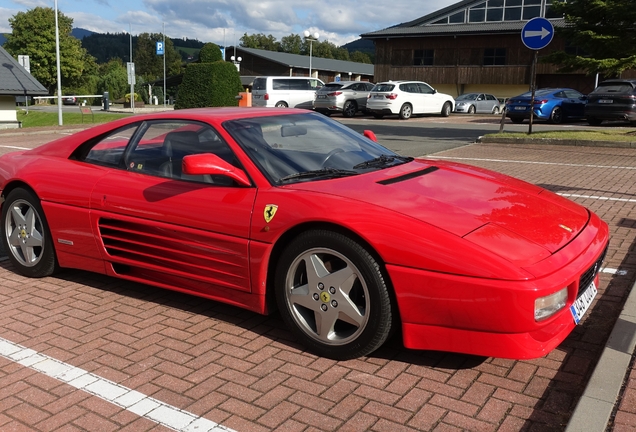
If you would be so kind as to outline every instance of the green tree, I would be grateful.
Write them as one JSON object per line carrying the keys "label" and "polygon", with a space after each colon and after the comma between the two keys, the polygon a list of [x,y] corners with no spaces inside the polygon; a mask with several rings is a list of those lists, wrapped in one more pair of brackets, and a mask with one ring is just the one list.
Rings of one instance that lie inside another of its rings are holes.
{"label": "green tree", "polygon": [[350,61],[361,63],[372,64],[372,63],[371,59],[369,55],[360,51],[355,51],[350,54]]}
{"label": "green tree", "polygon": [[108,91],[110,100],[115,100],[123,98],[130,90],[130,85],[128,84],[127,71],[126,67],[121,59],[113,59],[108,62],[99,66],[99,79],[97,87],[98,94]]}
{"label": "green tree", "polygon": [[[163,42],[164,36],[159,33],[142,33],[137,37],[136,50],[133,51],[133,55],[135,64],[135,74],[143,77],[145,81],[150,82],[154,81],[163,77],[163,56],[156,55],[156,42]],[[181,57],[175,48],[171,39],[166,38],[164,47],[166,70],[166,75],[171,76],[180,74],[182,70],[182,64]]]}
{"label": "green tree", "polygon": [[590,74],[601,73],[608,75],[618,75],[625,70],[636,68],[636,10],[634,1],[616,0],[568,0],[568,2],[556,1],[552,6],[555,13],[564,15],[567,25],[562,28],[557,29],[557,33],[567,41],[568,49],[564,51],[557,51],[545,57],[543,61],[559,65],[561,71],[565,72],[578,70],[583,70]]}
{"label": "green tree", "polygon": [[286,53],[297,54],[301,54],[301,51],[303,42],[301,36],[297,34],[292,34],[281,38],[280,47],[281,51]]}
{"label": "green tree", "polygon": [[213,43],[204,44],[199,53],[199,63],[211,63],[217,61],[224,60],[222,53],[219,46]]}
{"label": "green tree", "polygon": [[[19,55],[28,55],[30,59],[31,73],[38,81],[48,89],[50,93],[54,95],[57,85],[56,46],[55,35],[55,11],[51,8],[37,7],[26,12],[19,12],[8,20],[13,32],[6,35],[6,41],[3,47],[15,57]],[[71,35],[73,20],[58,11],[58,19],[61,79],[63,87],[68,88],[82,86],[82,76],[93,67],[90,61],[90,57],[82,46],[80,41]]]}
{"label": "green tree", "polygon": [[350,60],[350,56],[349,52],[346,48],[342,47],[338,48],[337,47],[334,54],[334,58],[338,60],[348,61]]}
{"label": "green tree", "polygon": [[246,32],[240,39],[240,46],[248,48],[260,49],[272,51],[280,51],[280,43],[271,34],[267,36],[263,34],[248,35]]}

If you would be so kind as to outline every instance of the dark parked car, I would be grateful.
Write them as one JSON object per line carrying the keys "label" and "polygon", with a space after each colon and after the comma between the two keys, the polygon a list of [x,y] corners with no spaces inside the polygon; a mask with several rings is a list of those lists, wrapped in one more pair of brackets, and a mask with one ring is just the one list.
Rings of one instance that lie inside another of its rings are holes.
{"label": "dark parked car", "polygon": [[[534,113],[535,119],[542,120],[546,120],[552,123],[560,123],[568,119],[572,120],[584,118],[585,112],[585,106],[587,102],[587,97],[581,93],[575,90],[567,88],[546,88],[536,90],[534,104]],[[524,119],[530,119],[530,112],[531,92],[527,92],[523,94],[509,99],[506,103],[507,117],[509,117],[513,123],[522,123]]]}
{"label": "dark parked car", "polygon": [[588,95],[588,103],[585,109],[585,117],[590,125],[599,125],[605,120],[622,120],[632,122],[636,122],[636,80],[615,79],[601,82],[595,90]]}
{"label": "dark parked car", "polygon": [[62,98],[63,105],[76,105],[78,102],[77,98],[73,96],[68,96]]}

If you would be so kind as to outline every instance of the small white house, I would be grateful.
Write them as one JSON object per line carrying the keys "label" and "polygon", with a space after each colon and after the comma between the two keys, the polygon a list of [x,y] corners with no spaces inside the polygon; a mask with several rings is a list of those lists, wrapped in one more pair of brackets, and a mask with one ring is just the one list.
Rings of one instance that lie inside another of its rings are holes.
{"label": "small white house", "polygon": [[0,128],[17,128],[21,126],[20,122],[17,120],[16,103],[16,97],[43,96],[49,95],[47,89],[41,84],[23,67],[3,48],[0,45]]}

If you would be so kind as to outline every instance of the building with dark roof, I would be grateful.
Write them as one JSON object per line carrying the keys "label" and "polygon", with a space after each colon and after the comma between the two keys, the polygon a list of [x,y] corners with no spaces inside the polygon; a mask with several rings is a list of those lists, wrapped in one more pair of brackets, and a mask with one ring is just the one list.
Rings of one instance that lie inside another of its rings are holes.
{"label": "building with dark roof", "polygon": [[228,47],[225,52],[225,61],[231,61],[232,56],[241,58],[239,65],[240,74],[244,85],[249,85],[255,76],[309,76],[309,69],[313,78],[319,78],[325,83],[339,80],[372,81],[374,77],[374,65],[348,61],[320,58],[312,56],[310,66],[310,56],[241,47],[236,46],[236,50],[232,47]]}
{"label": "building with dark roof", "polygon": [[[529,90],[534,52],[524,45],[521,38],[521,30],[529,20],[536,17],[544,17],[550,20],[556,29],[565,26],[564,18],[556,16],[552,10],[552,0],[464,0],[409,22],[361,35],[365,39],[374,40],[376,50],[375,77],[377,82],[389,80],[415,79],[427,82],[443,92],[455,95],[475,91],[492,93],[500,97],[510,97]],[[539,61],[537,68],[537,87],[570,87],[587,94],[594,89],[596,77],[587,76],[583,73],[559,73],[556,66]],[[558,33],[547,47],[539,51],[539,58],[552,51],[570,49]]]}
{"label": "building with dark roof", "polygon": [[48,90],[43,86],[0,45],[0,128],[18,128],[20,124],[17,119],[16,108],[16,97],[44,96],[48,94]]}

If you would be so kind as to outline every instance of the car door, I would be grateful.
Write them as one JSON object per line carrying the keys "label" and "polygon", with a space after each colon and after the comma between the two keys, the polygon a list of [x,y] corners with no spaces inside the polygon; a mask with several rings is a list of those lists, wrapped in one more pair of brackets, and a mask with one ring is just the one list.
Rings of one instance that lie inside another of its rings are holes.
{"label": "car door", "polygon": [[250,292],[250,281],[248,269],[248,240],[251,214],[256,192],[255,188],[238,186],[226,178],[213,178],[209,176],[187,176],[178,168],[184,156],[197,153],[215,153],[221,158],[237,164],[229,147],[210,126],[191,122],[166,120],[147,123],[132,141],[126,152],[122,169],[114,170],[95,183],[90,202],[92,223],[97,237],[101,242],[103,257],[112,267],[113,271],[140,281],[150,281],[212,296],[237,290]]}
{"label": "car door", "polygon": [[583,94],[575,90],[571,89],[567,89],[563,91],[565,97],[562,104],[565,116],[572,118],[582,118],[584,115],[584,111],[586,103],[587,102]]}
{"label": "car door", "polygon": [[430,86],[425,83],[421,82],[417,83],[422,103],[421,102],[422,107],[420,113],[437,113],[441,111],[442,106],[440,103],[435,90]]}

